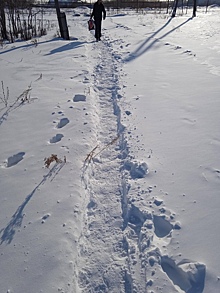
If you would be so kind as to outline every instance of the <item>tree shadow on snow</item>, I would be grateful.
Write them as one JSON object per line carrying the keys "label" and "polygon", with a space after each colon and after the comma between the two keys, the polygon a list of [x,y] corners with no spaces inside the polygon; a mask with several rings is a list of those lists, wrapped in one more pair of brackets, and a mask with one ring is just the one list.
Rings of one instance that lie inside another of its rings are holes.
{"label": "tree shadow on snow", "polygon": [[[47,41],[38,42],[35,44],[34,42],[28,43],[24,44],[26,45],[16,46],[17,47],[14,46],[11,48],[2,52],[0,52],[0,55],[14,51],[20,49],[27,49],[35,47],[38,45],[52,42],[62,40],[59,38],[53,38],[55,39],[45,40]],[[22,42],[24,41],[18,41],[13,44],[18,44],[20,42],[24,43]]]}
{"label": "tree shadow on snow", "polygon": [[[53,39],[52,39],[44,41],[40,41],[36,43],[34,42],[27,43],[24,45],[18,46],[14,46],[7,50],[0,52],[0,55],[8,53],[16,50],[21,49],[27,50],[38,46],[39,45],[40,45],[57,41],[64,41],[69,43],[61,47],[51,51],[50,53],[46,54],[47,55],[64,51],[68,49],[73,49],[76,47],[78,47],[84,43],[82,42],[76,42],[77,39],[76,38],[72,38],[70,41],[66,41],[60,38],[55,38]],[[13,44],[17,44],[22,41],[18,41]],[[57,51],[58,52],[53,52],[53,51]],[[23,44],[23,41],[22,42]]]}
{"label": "tree shadow on snow", "polygon": [[172,17],[168,19],[168,20],[162,27],[155,32],[148,38],[144,41],[142,43],[136,50],[128,55],[129,56],[124,59],[125,62],[129,62],[141,56],[142,55],[155,45],[157,42],[173,32],[193,19],[194,18],[190,18],[185,21],[179,25],[167,32],[165,34],[158,38],[155,38],[156,35],[160,32],[167,26],[168,26],[172,19],[173,19]]}
{"label": "tree shadow on snow", "polygon": [[24,105],[24,102],[23,101],[19,102],[16,100],[13,104],[8,107],[10,108],[7,108],[5,107],[0,110],[1,113],[2,110],[6,110],[5,111],[0,117],[0,127],[2,123],[6,121],[10,113],[11,112],[19,108]]}
{"label": "tree shadow on snow", "polygon": [[47,54],[44,56],[53,55],[51,54],[61,53],[61,52],[74,49],[78,47],[80,47],[86,42],[73,41],[75,42],[70,42],[67,44],[65,44],[65,45],[58,48],[56,48],[52,50]]}
{"label": "tree shadow on snow", "polygon": [[16,231],[20,227],[21,227],[23,219],[25,215],[23,212],[25,208],[33,196],[40,186],[44,184],[49,178],[51,182],[53,180],[63,167],[65,163],[64,162],[60,164],[56,163],[50,170],[47,175],[45,175],[41,181],[34,189],[25,199],[23,203],[18,207],[16,211],[13,215],[10,221],[5,228],[1,229],[0,232],[1,237],[0,240],[0,246],[4,243],[9,244],[11,243],[15,235]]}

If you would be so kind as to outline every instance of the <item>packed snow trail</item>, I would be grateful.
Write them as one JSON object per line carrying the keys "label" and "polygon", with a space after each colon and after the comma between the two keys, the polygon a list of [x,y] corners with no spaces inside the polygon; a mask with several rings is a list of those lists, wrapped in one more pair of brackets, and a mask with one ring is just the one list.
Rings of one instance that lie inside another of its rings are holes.
{"label": "packed snow trail", "polygon": [[[86,158],[82,172],[82,181],[85,187],[86,205],[83,230],[79,242],[77,268],[79,291],[84,292],[104,292],[143,293],[148,292],[148,287],[152,287],[152,281],[150,277],[155,272],[149,266],[148,261],[153,266],[156,262],[160,263],[160,250],[151,244],[154,235],[153,230],[154,226],[163,231],[161,237],[165,237],[170,233],[172,226],[169,222],[160,217],[153,219],[152,212],[145,207],[141,209],[134,204],[132,197],[137,190],[131,187],[131,181],[135,181],[146,176],[148,172],[147,164],[132,162],[133,158],[129,153],[124,135],[124,127],[121,122],[121,112],[119,104],[123,94],[123,86],[120,75],[121,68],[120,57],[113,50],[110,39],[106,35],[104,40],[98,43],[94,42],[87,44],[88,63],[91,80],[89,91],[94,108],[94,131],[96,135],[93,148]],[[161,279],[166,279],[166,275],[162,273]],[[145,193],[151,193],[150,186]],[[172,289],[176,292],[172,285],[168,282]]]}
{"label": "packed snow trail", "polygon": [[[109,38],[105,37],[104,41],[99,43],[93,42],[87,45],[89,60],[89,70],[91,78],[89,93],[94,104],[94,121],[96,137],[93,149],[86,159],[82,172],[82,181],[85,186],[86,206],[83,231],[79,243],[78,251],[79,257],[77,262],[78,278],[78,284],[81,292],[102,292],[145,293],[152,284],[150,277],[154,271],[148,266],[148,259],[151,258],[150,263],[160,262],[160,251],[151,244],[154,235],[153,230],[155,225],[159,230],[163,230],[162,237],[168,236],[173,226],[160,217],[153,219],[152,212],[138,207],[131,201],[133,191],[129,182],[128,177],[134,180],[147,176],[148,168],[146,163],[133,163],[128,151],[123,131],[124,127],[121,123],[121,113],[119,103],[123,87],[120,77],[120,58],[114,53]],[[128,195],[130,189],[131,195]]]}
{"label": "packed snow trail", "polygon": [[[107,37],[100,43],[92,42],[87,45],[87,54],[89,58],[88,66],[91,78],[91,82],[89,90],[94,106],[94,121],[96,137],[94,144],[94,151],[86,158],[82,173],[82,181],[85,186],[86,200],[86,209],[84,221],[85,225],[79,241],[78,253],[79,255],[77,263],[78,284],[81,292],[122,292],[126,293],[137,292],[146,292],[146,276],[144,272],[137,276],[138,283],[133,279],[132,275],[137,273],[131,271],[132,266],[131,262],[137,263],[130,254],[130,248],[127,239],[126,233],[123,231],[127,221],[127,188],[123,176],[123,160],[127,154],[126,143],[123,136],[124,127],[121,123],[121,115],[117,100],[121,98],[119,92],[122,86],[120,83],[120,64],[115,57],[112,50],[111,45]],[[141,271],[138,269],[137,274]]]}
{"label": "packed snow trail", "polygon": [[[119,84],[118,70],[109,48],[105,42],[87,44],[89,60],[91,61],[90,65],[91,79],[90,94],[95,107],[94,120],[96,136],[96,141],[94,146],[100,145],[101,149],[110,143],[109,147],[103,150],[98,157],[91,160],[87,160],[83,169],[82,178],[86,188],[87,206],[84,231],[79,243],[79,258],[78,279],[79,286],[82,292],[132,292],[132,288],[128,289],[124,287],[130,273],[127,268],[126,261],[125,245],[121,228],[122,226],[121,207],[120,203],[121,191],[120,165],[121,161],[119,158],[120,150],[120,117],[115,105],[115,101]],[[100,149],[97,147],[97,153]]]}

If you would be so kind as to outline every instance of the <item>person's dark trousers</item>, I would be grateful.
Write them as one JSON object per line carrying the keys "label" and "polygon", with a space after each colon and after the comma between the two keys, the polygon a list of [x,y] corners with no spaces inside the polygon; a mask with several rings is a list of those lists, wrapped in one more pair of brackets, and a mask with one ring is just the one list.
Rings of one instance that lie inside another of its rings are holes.
{"label": "person's dark trousers", "polygon": [[95,23],[95,38],[98,40],[100,40],[101,36],[101,24],[102,20],[98,19],[98,21],[96,18]]}

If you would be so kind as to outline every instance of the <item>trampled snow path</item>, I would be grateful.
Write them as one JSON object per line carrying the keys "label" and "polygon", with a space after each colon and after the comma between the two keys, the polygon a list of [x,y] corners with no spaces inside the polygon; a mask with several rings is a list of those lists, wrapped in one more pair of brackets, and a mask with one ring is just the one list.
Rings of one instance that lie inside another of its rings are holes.
{"label": "trampled snow path", "polygon": [[[79,289],[83,292],[115,292],[133,293],[161,291],[166,289],[166,292],[185,292],[202,293],[204,286],[206,271],[205,265],[189,260],[184,260],[177,262],[167,255],[167,247],[172,241],[172,232],[180,230],[181,226],[175,218],[175,214],[167,209],[162,200],[158,199],[151,195],[152,191],[157,186],[149,186],[147,182],[148,170],[147,162],[137,162],[134,155],[129,154],[128,142],[124,135],[124,127],[121,123],[120,99],[123,95],[123,80],[120,74],[122,66],[121,59],[113,49],[110,40],[105,32],[104,42],[87,44],[87,53],[93,61],[89,64],[91,76],[90,94],[94,103],[94,119],[97,143],[85,162],[82,172],[82,180],[85,186],[86,194],[86,210],[84,218],[84,228],[81,235],[78,247],[77,273]],[[178,250],[178,243],[173,245],[174,250]]]}
{"label": "trampled snow path", "polygon": [[[87,52],[93,62],[90,67],[92,77],[90,91],[96,112],[94,114],[94,123],[96,123],[96,137],[98,146],[95,150],[94,154],[101,152],[99,156],[95,157],[90,161],[90,156],[85,163],[82,174],[82,179],[85,185],[87,199],[87,205],[85,217],[85,225],[82,236],[79,243],[78,276],[78,282],[79,286],[83,292],[126,292],[124,281],[127,277],[126,255],[124,248],[123,233],[121,229],[123,224],[121,214],[121,178],[120,169],[121,161],[119,157],[120,153],[120,134],[121,130],[120,119],[120,112],[118,112],[116,101],[119,81],[117,65],[106,43],[93,43],[88,45]],[[102,151],[102,148],[110,144],[109,148]]]}

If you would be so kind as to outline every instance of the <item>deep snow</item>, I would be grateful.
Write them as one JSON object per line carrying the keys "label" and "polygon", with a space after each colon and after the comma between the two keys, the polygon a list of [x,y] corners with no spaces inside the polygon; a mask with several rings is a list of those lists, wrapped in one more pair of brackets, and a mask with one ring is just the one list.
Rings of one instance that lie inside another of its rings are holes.
{"label": "deep snow", "polygon": [[[160,292],[215,293],[220,291],[220,266],[219,245],[220,239],[219,200],[220,166],[219,156],[220,138],[219,127],[220,123],[219,110],[220,43],[219,32],[220,19],[219,8],[211,6],[206,14],[204,8],[200,8],[196,18],[192,19],[190,9],[186,14],[170,19],[168,14],[150,12],[137,14],[133,11],[107,12],[107,18],[103,23],[103,36],[101,42],[94,42],[94,32],[88,32],[87,25],[90,9],[83,8],[66,11],[71,40],[66,42],[56,36],[57,26],[55,10],[48,10],[44,19],[49,19],[51,27],[46,36],[33,41],[5,44],[0,50],[0,77],[6,94],[8,87],[9,94],[8,107],[1,103],[0,122],[1,140],[0,167],[0,210],[0,284],[1,292],[46,292],[111,292],[120,293]],[[54,153],[59,160],[46,167],[44,159],[49,158]],[[1,87],[0,96],[5,96]]]}

